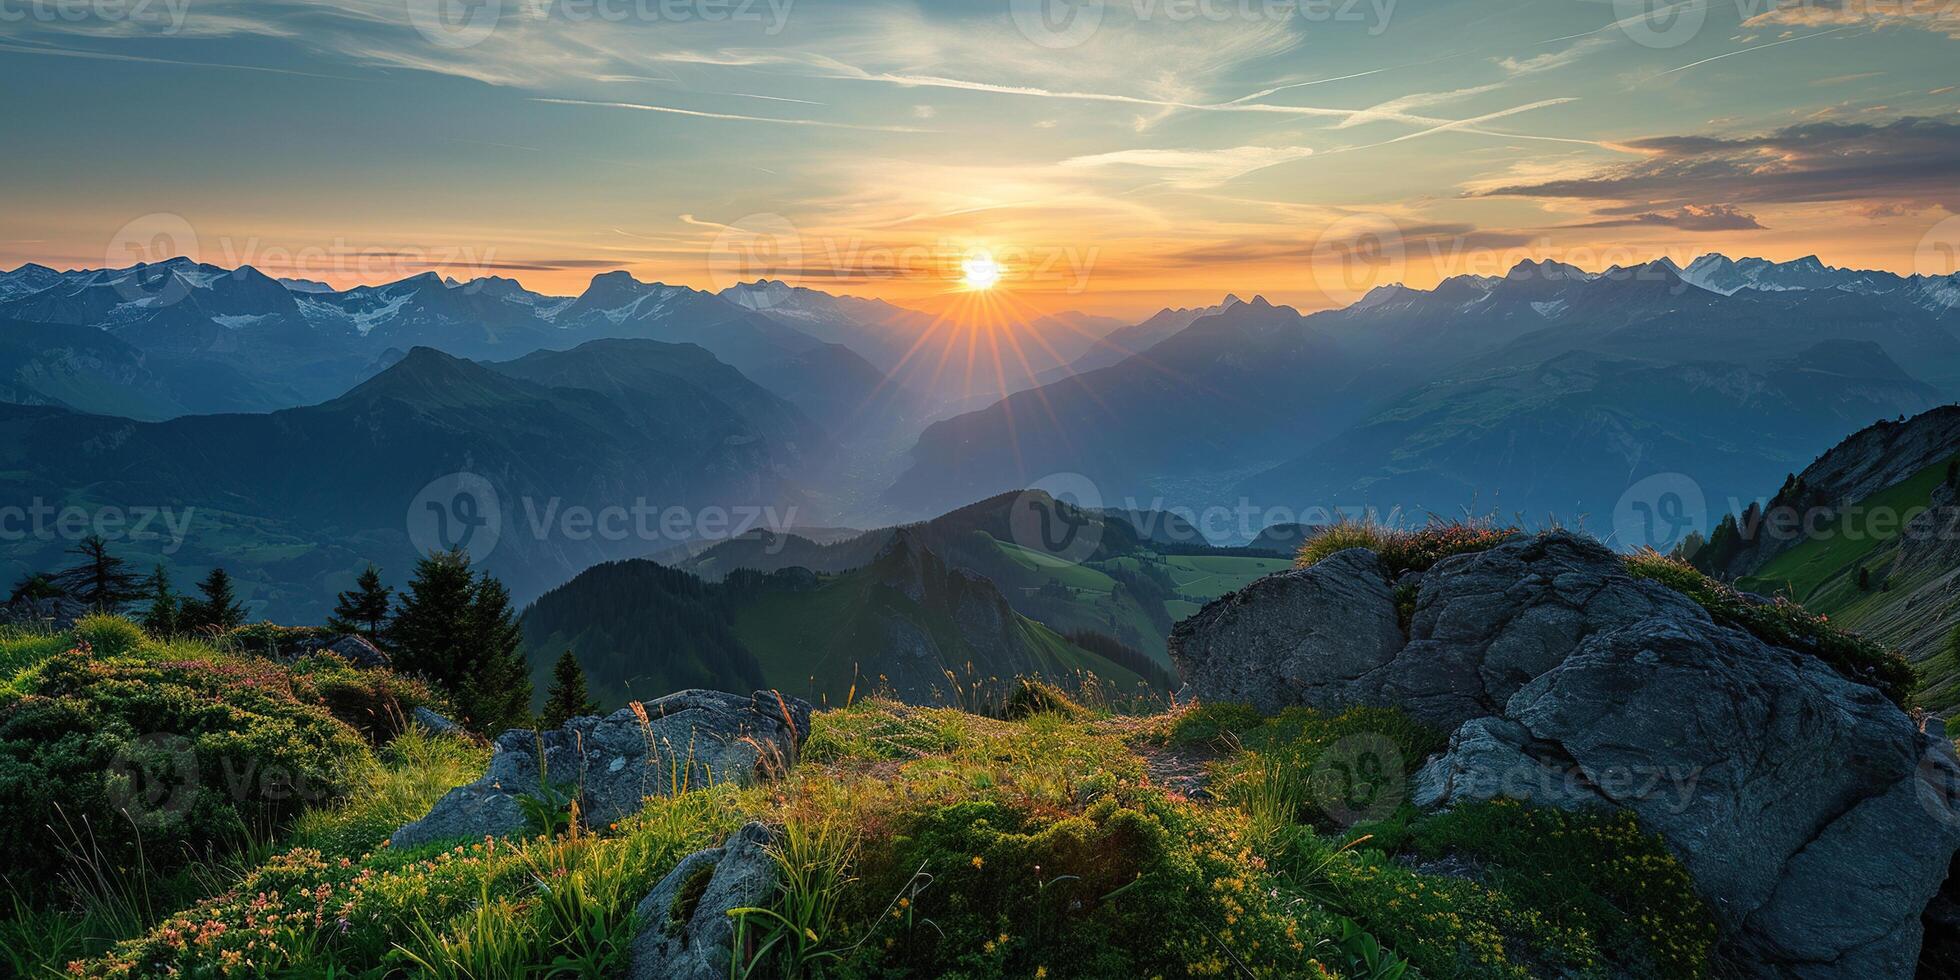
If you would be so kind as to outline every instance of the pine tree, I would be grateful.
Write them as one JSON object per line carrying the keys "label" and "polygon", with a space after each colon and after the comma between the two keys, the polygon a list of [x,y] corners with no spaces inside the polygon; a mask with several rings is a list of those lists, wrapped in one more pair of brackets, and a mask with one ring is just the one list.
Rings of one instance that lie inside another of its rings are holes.
{"label": "pine tree", "polygon": [[357,580],[355,590],[338,593],[336,607],[327,622],[328,628],[337,632],[359,634],[378,646],[383,645],[392,601],[393,590],[383,585],[377,568],[370,563]]}
{"label": "pine tree", "polygon": [[390,628],[397,669],[423,677],[451,695],[468,723],[488,733],[528,723],[531,688],[527,668],[518,649],[522,639],[504,587],[490,575],[474,576],[467,554],[459,550],[428,555],[418,562]]}
{"label": "pine tree", "polygon": [[217,567],[197,585],[203,599],[187,599],[183,602],[179,619],[179,628],[185,632],[222,633],[242,625],[244,618],[243,606],[236,599],[229,575],[222,567]]}
{"label": "pine tree", "polygon": [[179,600],[172,590],[169,578],[164,566],[160,562],[155,568],[149,582],[150,604],[142,619],[142,627],[153,637],[164,638],[174,635],[178,629],[181,613]]}
{"label": "pine tree", "polygon": [[552,678],[541,717],[541,726],[548,729],[558,728],[571,718],[600,713],[599,705],[589,697],[585,673],[573,651],[568,648],[554,664]]}
{"label": "pine tree", "polygon": [[485,573],[480,575],[472,592],[471,626],[483,660],[466,693],[486,731],[494,731],[530,725],[533,720],[530,710],[532,690],[528,666],[521,651],[523,635],[511,604],[508,590],[496,579]]}
{"label": "pine tree", "polygon": [[116,612],[141,596],[138,576],[128,570],[126,561],[109,553],[106,540],[99,535],[91,535],[83,540],[71,553],[81,557],[81,563],[58,574],[54,580],[64,591],[91,609],[102,612]]}
{"label": "pine tree", "polygon": [[27,574],[15,583],[10,593],[9,602],[18,602],[24,600],[36,600],[56,598],[67,595],[53,575],[44,572]]}

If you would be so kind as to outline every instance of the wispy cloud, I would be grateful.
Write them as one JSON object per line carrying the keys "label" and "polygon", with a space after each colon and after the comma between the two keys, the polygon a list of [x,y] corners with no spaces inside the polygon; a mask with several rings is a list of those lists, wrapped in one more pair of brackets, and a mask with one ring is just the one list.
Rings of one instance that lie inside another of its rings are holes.
{"label": "wispy cloud", "polygon": [[1221,149],[1133,149],[1074,157],[1060,162],[1063,168],[1094,169],[1114,167],[1135,167],[1173,172],[1168,182],[1177,186],[1193,188],[1210,188],[1244,175],[1273,166],[1306,158],[1314,152],[1312,148],[1301,146],[1266,147],[1258,146],[1240,146]]}
{"label": "wispy cloud", "polygon": [[717,120],[895,133],[927,133],[931,130],[899,126],[873,125],[791,118],[755,116],[740,114],[703,111],[655,104],[539,97],[527,100],[538,103],[641,111]]}

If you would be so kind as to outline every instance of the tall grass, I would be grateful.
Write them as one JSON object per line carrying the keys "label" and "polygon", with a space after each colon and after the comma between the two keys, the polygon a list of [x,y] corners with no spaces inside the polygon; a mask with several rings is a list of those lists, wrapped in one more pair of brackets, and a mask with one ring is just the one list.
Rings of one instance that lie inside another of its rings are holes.
{"label": "tall grass", "polygon": [[840,958],[845,947],[832,935],[839,925],[838,908],[854,879],[850,870],[859,848],[856,836],[838,821],[794,819],[787,822],[768,850],[780,873],[778,900],[770,907],[737,908],[728,913],[737,921],[731,951],[731,976],[804,977],[819,963]]}
{"label": "tall grass", "polygon": [[1309,567],[1338,552],[1354,548],[1364,548],[1375,552],[1394,575],[1409,571],[1425,571],[1443,559],[1456,555],[1484,551],[1518,537],[1522,532],[1516,528],[1499,525],[1494,519],[1470,517],[1450,519],[1433,514],[1425,525],[1412,528],[1396,527],[1370,519],[1344,519],[1322,530],[1303,544],[1295,559],[1295,567]]}

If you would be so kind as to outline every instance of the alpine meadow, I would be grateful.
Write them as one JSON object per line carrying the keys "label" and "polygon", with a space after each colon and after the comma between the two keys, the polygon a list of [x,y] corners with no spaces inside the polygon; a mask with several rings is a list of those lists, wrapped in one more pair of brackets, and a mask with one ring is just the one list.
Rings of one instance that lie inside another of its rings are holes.
{"label": "alpine meadow", "polygon": [[0,180],[0,980],[1960,980],[1960,0],[0,0],[6,177]]}

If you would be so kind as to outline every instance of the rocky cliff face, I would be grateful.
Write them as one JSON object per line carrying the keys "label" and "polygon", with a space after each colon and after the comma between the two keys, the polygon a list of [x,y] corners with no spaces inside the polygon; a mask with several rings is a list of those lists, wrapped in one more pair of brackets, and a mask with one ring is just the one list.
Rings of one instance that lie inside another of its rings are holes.
{"label": "rocky cliff face", "polygon": [[1621,558],[1589,539],[1556,532],[1445,560],[1420,576],[1407,637],[1396,628],[1395,590],[1372,552],[1345,551],[1307,569],[1278,574],[1208,606],[1173,637],[1172,653],[1199,698],[1251,701],[1265,709],[1299,703],[1332,710],[1352,704],[1390,705],[1452,733],[1448,749],[1420,769],[1411,797],[1426,808],[1502,796],[1562,807],[1626,809],[1666,840],[1694,875],[1722,930],[1724,955],[1743,976],[1826,978],[1911,977],[1920,959],[1926,916],[1952,904],[1938,897],[1960,840],[1960,763],[1945,738],[1929,736],[1889,698],[1812,657],[1718,624],[1697,603],[1658,584],[1631,576]]}

